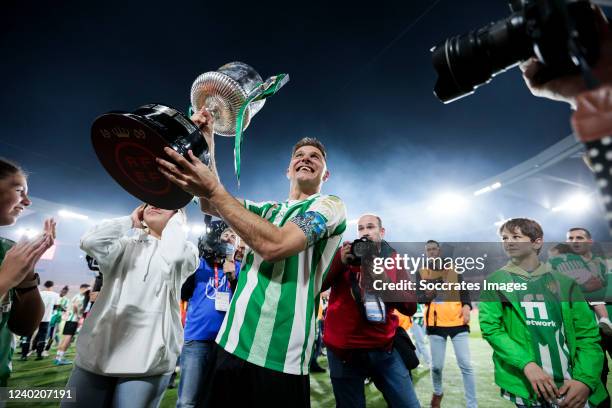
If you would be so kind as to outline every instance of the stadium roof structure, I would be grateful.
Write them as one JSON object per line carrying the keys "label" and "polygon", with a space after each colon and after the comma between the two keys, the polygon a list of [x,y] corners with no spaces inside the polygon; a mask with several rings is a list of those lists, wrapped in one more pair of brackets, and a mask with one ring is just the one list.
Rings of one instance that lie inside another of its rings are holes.
{"label": "stadium roof structure", "polygon": [[[523,217],[535,219],[543,225],[546,237],[551,240],[562,241],[568,228],[580,225],[591,230],[596,239],[603,240],[610,239],[604,214],[604,208],[598,193],[595,180],[584,160],[584,147],[572,134],[533,156],[500,173],[468,186],[459,188],[448,194],[433,195],[431,200],[409,204],[391,210],[383,215],[387,225],[394,224],[394,231],[400,223],[400,239],[394,233],[391,240],[413,240],[420,241],[430,239],[453,241],[497,241],[497,227],[508,218]],[[433,201],[446,201],[445,205],[431,208],[429,212],[423,210]]]}

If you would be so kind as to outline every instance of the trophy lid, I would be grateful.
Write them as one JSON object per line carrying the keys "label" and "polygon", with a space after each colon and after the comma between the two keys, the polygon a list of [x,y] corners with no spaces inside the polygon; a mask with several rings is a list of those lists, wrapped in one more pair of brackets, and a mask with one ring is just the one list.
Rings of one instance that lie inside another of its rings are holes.
{"label": "trophy lid", "polygon": [[[215,119],[214,132],[222,136],[233,137],[236,132],[236,122],[239,109],[253,90],[263,83],[262,77],[248,64],[241,62],[232,62],[222,66],[218,70],[204,73],[197,77],[191,88],[191,104],[194,110],[198,111],[204,107],[212,113]],[[243,130],[247,128],[252,117],[263,107],[266,100],[262,99],[249,104],[245,111],[243,123]]]}

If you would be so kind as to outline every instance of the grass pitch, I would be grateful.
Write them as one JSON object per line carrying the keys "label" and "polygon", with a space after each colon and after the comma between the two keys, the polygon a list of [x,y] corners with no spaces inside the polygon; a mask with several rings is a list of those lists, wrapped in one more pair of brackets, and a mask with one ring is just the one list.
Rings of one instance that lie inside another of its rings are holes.
{"label": "grass pitch", "polygon": [[[73,366],[53,366],[54,348],[51,355],[41,361],[34,361],[34,357],[30,357],[26,362],[19,361],[20,356],[17,349],[13,363],[13,373],[9,381],[9,387],[13,388],[42,387],[64,387],[67,381]],[[515,406],[500,397],[498,388],[493,381],[492,349],[481,337],[479,332],[475,330],[470,334],[470,350],[476,376],[477,393],[479,405],[483,407],[510,408]],[[442,408],[456,408],[465,407],[464,392],[461,374],[457,365],[452,345],[449,340],[447,344],[446,361],[443,377],[444,391],[444,398],[442,402]],[[311,404],[313,408],[323,408],[334,407],[335,403],[328,373],[311,374]],[[419,367],[413,371],[413,378],[417,395],[423,407],[429,407],[432,391],[432,387],[429,371]],[[372,408],[387,407],[383,397],[373,384],[365,385],[366,389],[367,406]],[[168,389],[164,396],[161,407],[168,408],[175,406],[177,397],[177,389]],[[58,403],[40,403],[35,405],[31,403],[8,403],[7,407],[22,408],[26,406],[47,407],[58,407]],[[74,346],[65,354],[68,359],[74,359]],[[319,361],[322,367],[327,367],[327,361],[325,357],[320,357]],[[609,375],[608,388],[612,385],[612,375]]]}

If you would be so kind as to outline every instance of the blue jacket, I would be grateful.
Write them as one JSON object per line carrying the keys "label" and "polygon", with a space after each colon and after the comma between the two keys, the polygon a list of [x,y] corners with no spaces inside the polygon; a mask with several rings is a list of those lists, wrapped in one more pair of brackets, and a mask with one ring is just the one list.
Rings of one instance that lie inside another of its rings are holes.
{"label": "blue jacket", "polygon": [[[209,264],[205,259],[201,258],[199,266],[195,273],[195,286],[193,294],[189,302],[187,312],[184,335],[185,341],[192,340],[214,340],[219,331],[226,313],[216,310],[215,305],[215,298],[217,291],[224,292],[231,292],[230,285],[223,272],[222,265],[218,264],[216,275],[214,265]],[[235,260],[236,270],[237,277],[240,269],[240,262]]]}

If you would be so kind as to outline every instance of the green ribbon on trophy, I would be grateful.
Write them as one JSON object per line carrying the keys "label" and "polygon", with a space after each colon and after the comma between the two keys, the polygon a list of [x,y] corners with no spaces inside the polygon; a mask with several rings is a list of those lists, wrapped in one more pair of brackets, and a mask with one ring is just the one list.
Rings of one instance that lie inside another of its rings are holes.
{"label": "green ribbon on trophy", "polygon": [[235,173],[237,177],[238,184],[240,184],[241,162],[241,148],[243,140],[243,125],[244,113],[251,102],[265,99],[273,95],[290,80],[288,74],[281,74],[271,77],[252,91],[239,109],[236,121],[236,128],[234,152],[234,157]]}
{"label": "green ribbon on trophy", "polygon": [[267,98],[274,94],[289,81],[289,74],[281,74],[270,77],[264,81],[260,75],[249,65],[241,62],[232,62],[222,66],[215,71],[206,72],[197,77],[192,86],[191,93],[191,104],[195,112],[205,108],[214,116],[214,133],[225,137],[235,137],[234,156],[234,165],[238,183],[240,183],[241,167],[241,148],[243,141],[243,132],[248,126],[252,118],[263,106]]}

